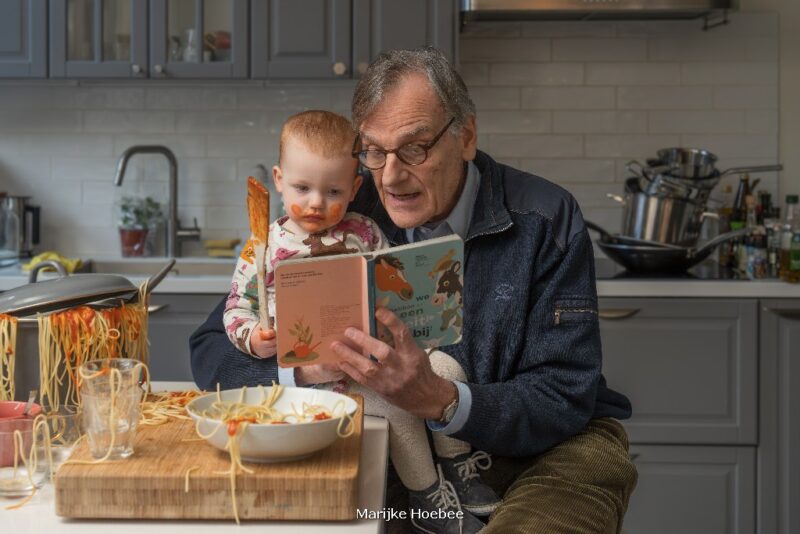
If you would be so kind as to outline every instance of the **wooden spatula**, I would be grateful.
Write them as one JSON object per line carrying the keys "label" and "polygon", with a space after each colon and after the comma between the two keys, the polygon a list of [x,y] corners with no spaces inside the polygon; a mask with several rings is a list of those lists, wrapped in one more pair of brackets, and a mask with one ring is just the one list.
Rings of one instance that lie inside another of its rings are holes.
{"label": "wooden spatula", "polygon": [[251,175],[248,179],[247,200],[248,212],[252,243],[254,248],[257,271],[257,282],[259,305],[259,322],[263,331],[273,327],[272,319],[269,317],[265,283],[265,266],[266,248],[268,244],[269,224],[269,193],[265,186]]}

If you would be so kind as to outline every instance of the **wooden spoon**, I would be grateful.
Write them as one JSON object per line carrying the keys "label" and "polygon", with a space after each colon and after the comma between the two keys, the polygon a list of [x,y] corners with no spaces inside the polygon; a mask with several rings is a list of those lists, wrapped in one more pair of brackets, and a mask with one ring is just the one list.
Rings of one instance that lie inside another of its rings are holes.
{"label": "wooden spoon", "polygon": [[257,281],[259,304],[259,322],[262,330],[271,329],[273,324],[272,319],[269,315],[267,303],[265,281],[265,270],[266,248],[268,244],[269,226],[269,193],[265,186],[254,177],[248,177],[247,200],[249,222],[252,243],[254,248],[257,273]]}

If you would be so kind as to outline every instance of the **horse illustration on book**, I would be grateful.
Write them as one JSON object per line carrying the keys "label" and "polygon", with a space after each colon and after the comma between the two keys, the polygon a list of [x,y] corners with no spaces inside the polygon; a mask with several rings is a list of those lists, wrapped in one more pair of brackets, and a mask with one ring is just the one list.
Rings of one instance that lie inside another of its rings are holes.
{"label": "horse illustration on book", "polygon": [[313,350],[322,343],[320,341],[312,346],[313,336],[310,327],[303,324],[303,319],[301,316],[294,324],[288,333],[297,338],[292,349],[280,358],[286,363],[295,363],[312,361],[320,356]]}
{"label": "horse illustration on book", "polygon": [[375,282],[379,290],[392,292],[396,294],[403,300],[410,300],[414,293],[413,288],[404,275],[404,268],[399,258],[388,254],[375,257]]}

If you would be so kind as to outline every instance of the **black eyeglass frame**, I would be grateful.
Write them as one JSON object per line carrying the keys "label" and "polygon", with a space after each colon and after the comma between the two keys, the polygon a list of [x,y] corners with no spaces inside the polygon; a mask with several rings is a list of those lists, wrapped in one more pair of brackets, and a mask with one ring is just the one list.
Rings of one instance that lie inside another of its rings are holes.
{"label": "black eyeglass frame", "polygon": [[[429,142],[425,144],[413,143],[409,143],[394,149],[379,149],[355,150],[361,140],[360,134],[356,136],[352,151],[352,156],[358,159],[363,166],[370,170],[377,170],[382,169],[385,165],[388,154],[395,154],[398,159],[406,165],[415,166],[423,164],[428,158],[429,152],[454,122],[456,117],[452,117],[440,132]],[[400,154],[400,150],[410,146],[415,146],[424,149],[424,156],[422,160],[416,163],[412,163],[405,160]],[[365,162],[368,152],[379,153],[383,154],[383,164],[377,167],[370,167]]]}

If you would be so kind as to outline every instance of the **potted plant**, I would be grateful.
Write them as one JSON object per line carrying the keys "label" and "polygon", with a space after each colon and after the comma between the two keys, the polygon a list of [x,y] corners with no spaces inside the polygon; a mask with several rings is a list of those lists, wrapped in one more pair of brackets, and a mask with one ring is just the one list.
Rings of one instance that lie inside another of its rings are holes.
{"label": "potted plant", "polygon": [[120,216],[119,227],[122,257],[143,256],[145,250],[145,245],[149,231],[157,227],[163,219],[162,207],[150,196],[144,198],[138,197],[123,197],[120,202]]}

